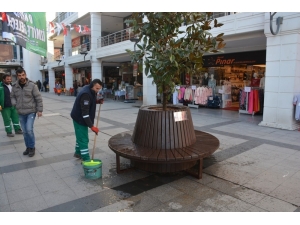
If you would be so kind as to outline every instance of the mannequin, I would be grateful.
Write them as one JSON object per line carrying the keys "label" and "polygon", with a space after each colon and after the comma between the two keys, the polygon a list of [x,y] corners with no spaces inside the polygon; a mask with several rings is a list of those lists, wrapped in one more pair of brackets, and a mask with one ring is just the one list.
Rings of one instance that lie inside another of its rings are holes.
{"label": "mannequin", "polygon": [[258,76],[255,70],[253,70],[252,73],[252,78],[257,79],[258,77]]}
{"label": "mannequin", "polygon": [[265,77],[263,72],[263,75],[261,79],[260,78],[260,82],[259,87],[264,89],[265,85]]}
{"label": "mannequin", "polygon": [[215,96],[216,82],[216,80],[214,78],[214,74],[211,74],[210,78],[208,82],[208,87],[212,88],[213,94],[213,96]]}
{"label": "mannequin", "polygon": [[205,73],[202,81],[202,85],[206,85],[207,87],[208,83],[208,73]]}

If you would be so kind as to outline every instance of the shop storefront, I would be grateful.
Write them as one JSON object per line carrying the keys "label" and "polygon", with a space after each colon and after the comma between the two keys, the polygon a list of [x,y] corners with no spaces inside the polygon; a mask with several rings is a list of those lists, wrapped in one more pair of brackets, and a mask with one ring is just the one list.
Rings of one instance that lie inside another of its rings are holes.
{"label": "shop storefront", "polygon": [[[263,95],[266,55],[266,50],[258,51],[226,54],[206,56],[203,57],[204,62],[205,72],[192,82],[196,82],[203,83],[203,77],[208,76],[208,81],[215,78],[216,86],[214,92],[215,94],[220,96],[221,103],[220,108],[222,108],[239,111],[241,113],[247,113],[251,114],[258,113],[262,114],[264,97]],[[252,104],[255,106],[253,110]]]}
{"label": "shop storefront", "polygon": [[[263,93],[266,56],[266,50],[238,53],[204,56],[203,58],[205,70],[197,76],[193,76],[192,81],[193,84],[198,84],[201,86],[206,86],[210,89],[215,101],[219,101],[219,108],[242,112],[251,114],[258,113],[262,113],[263,107]],[[253,94],[256,96],[254,100]],[[256,106],[253,110],[253,105]]]}
{"label": "shop storefront", "polygon": [[64,70],[62,71],[55,71],[55,84],[59,83],[60,84],[62,85],[62,88],[65,88],[65,74]]}
{"label": "shop storefront", "polygon": [[111,94],[117,99],[142,99],[142,81],[143,77],[141,71],[140,73],[140,68],[138,64],[132,65],[131,62],[121,63],[121,66],[103,66],[104,76],[104,80],[105,84],[104,86],[107,90],[111,90]]}
{"label": "shop storefront", "polygon": [[74,68],[73,71],[73,81],[77,80],[78,87],[81,87],[85,85],[90,84],[91,80],[91,67],[85,67],[83,68]]}
{"label": "shop storefront", "polygon": [[264,97],[264,81],[266,57],[266,50],[261,51],[245,52],[240,53],[222,54],[205,56],[203,57],[204,67],[203,72],[193,76],[185,75],[180,78],[183,85],[177,88],[179,93],[183,93],[187,88],[191,96],[186,96],[182,95],[182,99],[178,99],[186,105],[211,107],[237,111],[241,113],[253,114],[258,113],[262,114]]}

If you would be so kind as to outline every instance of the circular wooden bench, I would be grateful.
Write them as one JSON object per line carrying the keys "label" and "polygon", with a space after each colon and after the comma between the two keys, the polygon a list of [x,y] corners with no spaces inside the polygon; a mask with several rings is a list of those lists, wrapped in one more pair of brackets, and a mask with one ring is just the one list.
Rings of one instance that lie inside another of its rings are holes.
{"label": "circular wooden bench", "polygon": [[[120,156],[131,160],[135,168],[145,170],[150,172],[167,173],[181,171],[185,170],[192,175],[200,179],[202,178],[203,159],[209,156],[219,148],[219,140],[214,136],[205,132],[195,130],[196,141],[191,145],[182,148],[166,149],[149,148],[136,144],[132,142],[132,132],[124,132],[111,137],[108,143],[109,148],[116,153],[116,159],[117,173],[124,171],[120,167]],[[197,164],[197,171],[192,173],[189,169]]]}

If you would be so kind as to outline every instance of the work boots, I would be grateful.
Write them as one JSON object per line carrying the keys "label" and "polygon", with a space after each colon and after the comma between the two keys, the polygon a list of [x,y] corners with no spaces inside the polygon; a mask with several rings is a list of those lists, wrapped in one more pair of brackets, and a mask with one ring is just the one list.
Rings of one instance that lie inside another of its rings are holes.
{"label": "work boots", "polygon": [[29,148],[25,148],[27,149],[23,152],[23,155],[28,155],[29,153]]}
{"label": "work boots", "polygon": [[35,148],[29,148],[29,152],[28,156],[31,157],[33,157],[35,154]]}
{"label": "work boots", "polygon": [[7,133],[7,136],[10,137],[14,137],[14,134],[12,133]]}
{"label": "work boots", "polygon": [[33,148],[26,148],[26,149],[23,153],[23,155],[28,155],[29,157],[33,157],[35,154],[35,147]]}
{"label": "work boots", "polygon": [[23,134],[23,132],[20,128],[19,130],[15,131],[15,134]]}

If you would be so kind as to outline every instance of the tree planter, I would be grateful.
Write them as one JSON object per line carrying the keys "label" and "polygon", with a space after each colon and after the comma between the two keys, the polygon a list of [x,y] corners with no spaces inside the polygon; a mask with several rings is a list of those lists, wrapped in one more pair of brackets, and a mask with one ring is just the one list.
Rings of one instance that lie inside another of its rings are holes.
{"label": "tree planter", "polygon": [[202,162],[203,158],[207,157],[219,148],[219,141],[216,137],[204,132],[194,130],[190,109],[186,106],[168,105],[167,110],[163,111],[161,106],[155,105],[153,106],[145,106],[140,108],[133,133],[131,132],[125,132],[111,137],[109,141],[109,147],[116,153],[117,161],[117,172],[121,172],[120,165],[120,156],[130,159],[134,167],[151,172],[166,173],[186,170],[194,166],[198,163],[198,169],[197,174],[192,174],[201,179],[202,173]]}

